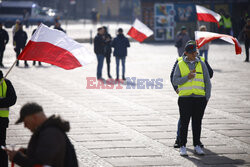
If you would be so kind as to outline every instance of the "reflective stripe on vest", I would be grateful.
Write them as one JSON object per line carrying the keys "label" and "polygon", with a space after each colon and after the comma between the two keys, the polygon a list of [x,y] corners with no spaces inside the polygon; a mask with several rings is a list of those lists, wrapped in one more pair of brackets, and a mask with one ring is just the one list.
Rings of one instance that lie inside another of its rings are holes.
{"label": "reflective stripe on vest", "polygon": [[[7,85],[5,81],[3,80],[2,84],[0,86],[0,98],[5,98],[6,96],[7,89]],[[9,108],[0,108],[0,117],[8,117],[9,115]]]}
{"label": "reflective stripe on vest", "polygon": [[[200,95],[205,96],[205,86],[203,73],[202,66],[200,62],[198,62],[197,61],[195,71],[196,69],[196,74],[195,78],[189,80],[183,84],[182,85],[178,85],[179,95],[180,96],[188,96],[193,94],[196,95]],[[187,76],[190,72],[188,65],[182,60],[184,59],[178,59],[178,63],[181,74],[181,77],[183,77]]]}

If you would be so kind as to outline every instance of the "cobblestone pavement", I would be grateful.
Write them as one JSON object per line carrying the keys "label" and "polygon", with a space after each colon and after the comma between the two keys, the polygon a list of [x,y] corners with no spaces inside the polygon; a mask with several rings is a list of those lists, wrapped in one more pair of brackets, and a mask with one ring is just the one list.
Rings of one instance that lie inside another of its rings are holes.
{"label": "cobblestone pavement", "polygon": [[[18,98],[16,105],[11,108],[10,115],[10,125],[8,129],[7,144],[15,144],[17,148],[21,146],[26,146],[31,134],[23,125],[14,125],[15,120],[19,117],[20,106],[29,101],[35,101],[43,105],[46,115],[59,114],[65,119],[71,121],[71,130],[69,134],[71,140],[75,146],[80,166],[96,167],[127,166],[216,166],[223,167],[250,166],[250,78],[250,63],[243,63],[244,56],[234,55],[234,49],[233,45],[211,44],[209,52],[209,62],[214,70],[214,76],[212,80],[212,95],[205,112],[201,140],[205,146],[205,156],[194,155],[192,143],[192,134],[190,130],[187,144],[189,157],[180,157],[178,149],[173,149],[176,133],[177,123],[179,116],[177,101],[178,97],[171,87],[169,76],[173,65],[177,57],[177,52],[175,46],[164,44],[147,44],[131,43],[126,64],[126,77],[135,77],[139,79],[163,79],[163,89],[155,89],[156,83],[151,83],[149,88],[141,89],[140,83],[128,82],[120,85],[115,84],[113,89],[87,89],[87,77],[96,77],[96,61],[84,67],[68,71],[46,64],[42,67],[34,67],[30,61],[30,68],[23,68],[23,62],[20,62],[20,68],[15,67],[8,77],[15,87]],[[16,58],[10,40],[5,53],[4,63],[9,68]],[[112,56],[111,68],[113,77],[115,77],[115,60]],[[107,79],[105,62],[102,75]],[[93,45],[84,44],[88,49],[93,50]],[[4,73],[9,69],[5,68]]]}

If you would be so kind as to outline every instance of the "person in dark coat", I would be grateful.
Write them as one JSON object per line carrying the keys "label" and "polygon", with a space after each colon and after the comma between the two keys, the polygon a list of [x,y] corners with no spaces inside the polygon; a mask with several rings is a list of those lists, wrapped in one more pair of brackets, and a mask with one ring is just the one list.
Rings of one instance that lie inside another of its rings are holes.
{"label": "person in dark coat", "polygon": [[188,34],[186,26],[182,26],[181,29],[181,31],[177,32],[175,40],[175,45],[177,48],[178,53],[179,57],[181,57],[185,49],[185,45],[190,39],[189,34]]}
{"label": "person in dark coat", "polygon": [[103,28],[104,28],[105,45],[104,50],[105,54],[104,52],[104,57],[106,58],[107,68],[107,73],[109,78],[113,78],[112,77],[110,73],[110,65],[111,59],[110,61],[112,50],[111,45],[112,39],[111,35],[108,33],[107,29],[108,28],[104,26]]}
{"label": "person in dark coat", "polygon": [[[8,79],[5,79],[4,80],[2,71],[0,69],[0,83],[1,81],[0,88],[0,145],[2,146],[6,146],[6,131],[8,127],[9,121],[8,114],[9,116],[9,107],[13,106],[16,102],[17,97],[16,94],[15,90],[12,84]],[[5,151],[0,148],[0,167],[8,167],[8,157]]]}
{"label": "person in dark coat", "polygon": [[[28,145],[27,149],[22,148],[17,151],[11,151],[6,149],[9,156],[9,160],[22,167],[32,167],[36,165],[46,165],[56,167],[64,167],[66,162],[69,157],[67,157],[67,142],[68,138],[66,134],[70,128],[69,122],[63,120],[59,117],[53,115],[48,118],[43,111],[43,108],[39,104],[35,103],[26,103],[21,109],[20,114],[20,118],[16,122],[16,124],[24,122],[24,126],[30,130],[33,133]],[[75,161],[73,161],[77,163],[70,165],[73,167],[78,167],[76,156]]]}
{"label": "person in dark coat", "polygon": [[[23,50],[26,44],[27,40],[28,36],[27,38],[27,34],[23,29],[22,23],[21,25],[20,23],[19,30],[15,33],[14,38],[14,40],[16,44],[16,48],[15,49],[16,53],[16,57],[18,57],[21,52],[21,50]],[[26,60],[25,61],[25,67],[28,67],[28,64]],[[18,60],[16,66],[19,66],[19,62]]]}
{"label": "person in dark coat", "polygon": [[104,29],[105,28],[101,27],[97,29],[98,32],[94,39],[94,51],[97,57],[97,63],[98,61],[97,70],[97,79],[100,80],[105,80],[102,77],[102,71],[104,58],[105,50],[105,42]]}
{"label": "person in dark coat", "polygon": [[131,46],[130,45],[129,40],[125,37],[123,33],[123,29],[121,28],[118,29],[118,34],[116,38],[114,39],[112,43],[112,47],[114,47],[114,55],[116,58],[116,73],[117,75],[116,80],[119,80],[119,67],[120,59],[122,62],[122,79],[125,80],[126,80],[125,75],[125,61],[127,54],[127,48]]}
{"label": "person in dark coat", "polygon": [[245,62],[249,62],[249,53],[250,39],[250,17],[249,19],[248,17],[247,22],[243,29],[244,38],[245,42],[244,40],[245,46],[246,57]]}
{"label": "person in dark coat", "polygon": [[[32,35],[34,34],[37,29],[37,28],[33,30]],[[39,61],[38,60],[38,65],[41,66],[42,66],[41,62]],[[36,64],[36,61],[33,61],[33,66],[37,65]],[[38,22],[37,26],[39,27],[41,23],[42,22]]]}
{"label": "person in dark coat", "polygon": [[7,31],[2,28],[2,23],[0,23],[0,68],[5,66],[3,65],[2,61],[3,61],[4,50],[5,52],[5,47],[9,40],[9,36],[7,32]]}

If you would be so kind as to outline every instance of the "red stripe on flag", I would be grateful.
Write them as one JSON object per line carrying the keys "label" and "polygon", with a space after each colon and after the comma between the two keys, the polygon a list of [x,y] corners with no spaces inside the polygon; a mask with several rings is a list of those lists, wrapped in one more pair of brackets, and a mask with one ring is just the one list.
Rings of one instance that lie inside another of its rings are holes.
{"label": "red stripe on flag", "polygon": [[213,22],[217,23],[218,27],[219,25],[219,23],[213,15],[206,13],[197,13],[197,19],[200,21],[209,22]]}
{"label": "red stripe on flag", "polygon": [[241,54],[242,50],[239,43],[238,43],[236,39],[228,35],[222,34],[218,35],[209,37],[202,37],[197,40],[196,39],[197,47],[199,48],[206,44],[207,43],[213,40],[218,39],[222,37],[227,37],[232,39],[235,45],[235,50],[236,54]]}
{"label": "red stripe on flag", "polygon": [[131,27],[131,28],[127,34],[129,35],[136,40],[140,42],[142,42],[148,37],[146,35],[140,32],[133,27]]}
{"label": "red stripe on flag", "polygon": [[44,62],[55,65],[68,70],[71,69],[83,66],[79,63],[79,62],[74,56],[73,54],[68,51],[64,49],[47,42],[35,42],[30,40],[24,49],[18,57],[19,60],[31,60]]}

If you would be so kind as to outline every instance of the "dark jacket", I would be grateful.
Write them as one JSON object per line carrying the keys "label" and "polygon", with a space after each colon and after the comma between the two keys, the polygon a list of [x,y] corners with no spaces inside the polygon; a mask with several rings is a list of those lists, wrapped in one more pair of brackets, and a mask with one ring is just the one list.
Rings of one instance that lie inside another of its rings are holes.
{"label": "dark jacket", "polygon": [[32,167],[36,164],[53,166],[54,167],[62,167],[64,166],[64,162],[66,150],[66,135],[65,133],[69,131],[70,127],[68,122],[63,121],[60,117],[55,117],[54,115],[50,117],[39,127],[38,127],[32,136],[29,142],[27,150],[25,151],[25,155],[19,152],[15,155],[14,160],[15,163],[22,167]]}
{"label": "dark jacket", "polygon": [[105,41],[104,36],[97,34],[94,39],[94,50],[95,54],[100,55],[98,54],[104,55],[105,53],[105,48],[104,50],[105,46]]}
{"label": "dark jacket", "polygon": [[16,41],[16,47],[19,48],[24,48],[26,44],[27,40],[27,33],[21,29],[20,29],[15,33],[14,38],[15,43]]}
{"label": "dark jacket", "polygon": [[130,47],[129,41],[123,34],[119,34],[113,41],[112,43],[112,47],[114,47],[114,56],[117,57],[123,57],[127,56],[127,47]]}
{"label": "dark jacket", "polygon": [[0,29],[0,51],[4,51],[5,50],[5,46],[8,42],[9,40],[9,36],[6,30],[2,29]]}
{"label": "dark jacket", "polygon": [[[175,91],[177,90],[178,86],[174,86],[173,83],[173,77],[174,71],[178,62],[178,61],[177,59],[173,67],[171,72],[170,79],[172,85]],[[207,61],[205,59],[205,63],[207,67],[209,73],[210,79],[213,77],[213,70]]]}
{"label": "dark jacket", "polygon": [[[105,40],[104,55],[105,57],[109,57],[110,56],[112,52],[112,48],[111,44],[112,42],[112,38],[110,34],[107,33],[103,36],[105,36]],[[107,40],[108,39],[110,40]]]}
{"label": "dark jacket", "polygon": [[[5,79],[5,80],[7,87],[6,97],[1,99],[0,100],[0,108],[7,108],[13,106],[16,102],[17,98],[15,90],[11,82],[7,79]],[[0,126],[2,127],[6,127],[6,128],[8,127],[9,119],[5,117],[4,118],[0,117]]]}
{"label": "dark jacket", "polygon": [[66,33],[66,31],[60,27],[54,27],[54,29],[56,29],[65,33]]}

